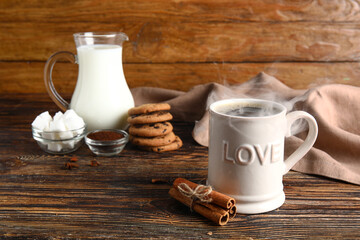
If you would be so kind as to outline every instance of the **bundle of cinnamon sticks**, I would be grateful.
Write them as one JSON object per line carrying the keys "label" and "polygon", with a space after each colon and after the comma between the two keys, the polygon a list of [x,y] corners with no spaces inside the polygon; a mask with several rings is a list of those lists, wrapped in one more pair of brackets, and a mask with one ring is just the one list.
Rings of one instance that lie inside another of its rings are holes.
{"label": "bundle of cinnamon sticks", "polygon": [[[169,193],[172,197],[208,219],[221,226],[226,224],[231,219],[235,217],[236,213],[235,199],[221,193],[211,190],[211,187],[200,185],[197,184],[182,178],[177,178],[174,182],[169,191]],[[196,191],[198,191],[201,197],[194,196]]]}

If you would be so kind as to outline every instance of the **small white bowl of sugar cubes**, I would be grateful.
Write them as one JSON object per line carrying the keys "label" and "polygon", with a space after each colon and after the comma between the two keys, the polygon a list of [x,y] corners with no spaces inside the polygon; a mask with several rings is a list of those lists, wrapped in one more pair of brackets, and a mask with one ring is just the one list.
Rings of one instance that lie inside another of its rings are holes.
{"label": "small white bowl of sugar cubes", "polygon": [[70,109],[64,113],[58,112],[52,117],[48,111],[42,113],[36,117],[32,124],[32,131],[33,137],[37,142],[41,149],[48,153],[55,154],[66,154],[74,151],[78,149],[81,145],[84,137],[86,133],[86,125],[82,118],[78,116],[74,110]]}

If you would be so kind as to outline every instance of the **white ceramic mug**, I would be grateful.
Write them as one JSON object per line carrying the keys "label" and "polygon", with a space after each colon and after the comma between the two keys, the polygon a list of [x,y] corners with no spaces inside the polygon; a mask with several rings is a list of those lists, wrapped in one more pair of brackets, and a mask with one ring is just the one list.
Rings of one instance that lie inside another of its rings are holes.
{"label": "white ceramic mug", "polygon": [[[210,109],[209,148],[208,182],[214,189],[235,198],[238,213],[249,214],[256,214],[271,211],[281,206],[285,200],[285,195],[283,189],[282,178],[312,147],[317,137],[318,129],[316,121],[310,114],[302,111],[296,111],[286,114],[287,110],[283,105],[270,101],[254,99],[226,99],[211,104]],[[304,119],[308,124],[308,134],[303,144],[290,156],[284,161],[284,138],[291,135],[291,127],[297,119]]]}

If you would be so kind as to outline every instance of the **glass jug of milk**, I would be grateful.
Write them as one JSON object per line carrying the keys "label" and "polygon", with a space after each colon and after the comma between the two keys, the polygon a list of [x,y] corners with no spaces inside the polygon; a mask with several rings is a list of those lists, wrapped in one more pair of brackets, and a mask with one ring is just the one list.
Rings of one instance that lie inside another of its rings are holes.
{"label": "glass jug of milk", "polygon": [[[63,51],[53,54],[48,60],[45,66],[44,74],[45,86],[51,98],[61,110],[73,109],[78,115],[82,117],[87,125],[87,130],[106,129],[125,129],[127,126],[127,113],[128,109],[134,107],[134,101],[123,72],[122,59],[122,46],[123,42],[128,40],[128,36],[120,32],[87,32],[85,33],[75,33],[74,37],[77,50],[77,56],[70,52]],[[65,101],[56,91],[52,81],[52,71],[54,64],[60,59],[65,59],[73,63],[79,64],[78,79],[76,85],[70,104]]]}

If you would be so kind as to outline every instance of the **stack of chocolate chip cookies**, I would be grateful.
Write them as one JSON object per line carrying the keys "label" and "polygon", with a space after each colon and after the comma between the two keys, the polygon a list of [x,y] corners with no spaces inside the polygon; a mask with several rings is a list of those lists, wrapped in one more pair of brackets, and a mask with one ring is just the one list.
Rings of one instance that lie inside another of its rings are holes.
{"label": "stack of chocolate chip cookies", "polygon": [[156,152],[162,152],[175,150],[179,149],[182,145],[182,141],[179,137],[174,134],[172,125],[169,121],[174,117],[169,113],[170,105],[166,103],[159,103],[157,104],[146,104],[136,107],[129,109],[128,114],[129,114],[128,121],[130,125],[129,129],[130,141],[133,144],[144,150]]}

